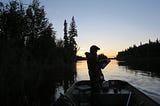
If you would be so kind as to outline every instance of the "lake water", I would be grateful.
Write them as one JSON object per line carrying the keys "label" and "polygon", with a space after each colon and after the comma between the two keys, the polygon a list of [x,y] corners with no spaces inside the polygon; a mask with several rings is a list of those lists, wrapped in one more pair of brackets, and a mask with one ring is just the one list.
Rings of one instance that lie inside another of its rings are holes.
{"label": "lake water", "polygon": [[[154,77],[151,72],[145,72],[141,70],[136,70],[130,69],[126,66],[120,66],[118,65],[118,61],[114,60],[111,60],[111,61],[106,68],[102,70],[103,74],[104,74],[105,80],[123,80],[128,82],[143,92],[150,97],[156,101],[160,103],[160,77],[154,75]],[[77,81],[82,80],[88,80],[89,78],[88,72],[87,63],[86,61],[78,61],[77,64],[77,77],[76,79]]]}

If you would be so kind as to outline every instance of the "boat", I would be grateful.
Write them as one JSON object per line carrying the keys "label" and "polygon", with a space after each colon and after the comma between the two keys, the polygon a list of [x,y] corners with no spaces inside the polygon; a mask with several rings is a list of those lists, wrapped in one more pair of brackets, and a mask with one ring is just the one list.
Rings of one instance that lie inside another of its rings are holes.
{"label": "boat", "polygon": [[64,96],[62,93],[61,95],[57,101],[55,106],[160,106],[160,104],[155,101],[149,97],[141,91],[136,88],[127,82],[126,81],[118,80],[112,80],[104,81],[104,83],[102,85],[103,87],[101,91],[97,92],[93,92],[92,89],[91,85],[89,80],[81,80],[83,81],[78,81],[73,84],[65,93]]}

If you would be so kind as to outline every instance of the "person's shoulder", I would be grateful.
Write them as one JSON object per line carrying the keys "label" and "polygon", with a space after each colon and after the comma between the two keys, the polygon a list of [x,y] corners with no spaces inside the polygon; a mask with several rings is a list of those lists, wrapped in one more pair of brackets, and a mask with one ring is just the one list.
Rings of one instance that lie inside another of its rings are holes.
{"label": "person's shoulder", "polygon": [[93,57],[92,56],[91,53],[87,52],[84,54],[86,55],[86,59],[89,60]]}
{"label": "person's shoulder", "polygon": [[90,56],[90,53],[89,52],[85,52],[86,57]]}

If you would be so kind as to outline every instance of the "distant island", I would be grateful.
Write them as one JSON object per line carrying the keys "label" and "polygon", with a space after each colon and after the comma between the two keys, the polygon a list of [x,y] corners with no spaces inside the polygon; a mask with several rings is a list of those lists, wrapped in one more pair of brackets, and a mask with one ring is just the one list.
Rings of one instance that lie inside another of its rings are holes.
{"label": "distant island", "polygon": [[[80,56],[76,56],[76,61],[86,60],[86,57]],[[117,59],[115,58],[108,58],[111,59]]]}
{"label": "distant island", "polygon": [[76,56],[76,60],[78,61],[82,60],[86,60],[86,57],[80,56]]}

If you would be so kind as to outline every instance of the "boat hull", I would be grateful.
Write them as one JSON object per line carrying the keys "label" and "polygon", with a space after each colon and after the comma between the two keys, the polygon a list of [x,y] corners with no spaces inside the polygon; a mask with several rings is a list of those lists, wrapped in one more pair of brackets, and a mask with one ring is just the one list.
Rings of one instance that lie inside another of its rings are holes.
{"label": "boat hull", "polygon": [[159,104],[140,91],[136,88],[127,82],[119,80],[113,80],[105,81],[104,85],[101,91],[99,92],[93,92],[92,89],[91,85],[89,80],[82,80],[84,81],[79,81],[73,84],[66,92],[63,96],[63,98],[67,99],[70,104],[70,106],[108,106],[159,106]]}

